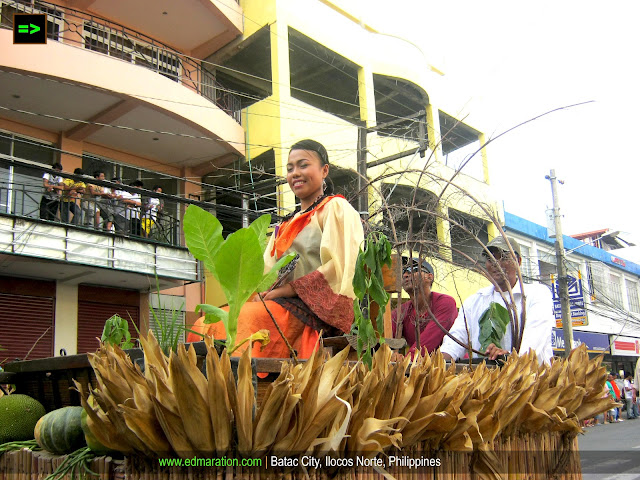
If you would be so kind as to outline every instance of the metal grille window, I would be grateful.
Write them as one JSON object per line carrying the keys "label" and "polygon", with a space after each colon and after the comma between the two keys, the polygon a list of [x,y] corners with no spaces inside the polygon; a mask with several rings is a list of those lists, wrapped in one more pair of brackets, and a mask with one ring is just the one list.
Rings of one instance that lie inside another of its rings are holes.
{"label": "metal grille window", "polygon": [[596,302],[605,301],[607,294],[607,285],[605,281],[605,274],[604,267],[599,264],[593,264],[588,267],[589,284],[590,286],[591,300]]}
{"label": "metal grille window", "polygon": [[533,272],[533,266],[531,262],[530,252],[530,248],[527,246],[520,245],[520,248],[522,257],[521,272],[523,279],[523,283],[533,283],[533,278],[532,280]]}
{"label": "metal grille window", "polygon": [[619,308],[623,308],[623,299],[621,285],[619,276],[609,273],[609,299],[615,306]]}
{"label": "metal grille window", "polygon": [[99,24],[87,21],[84,25],[85,48],[94,51],[140,65],[157,72],[176,82],[180,82],[181,68],[180,61],[177,55],[171,53],[165,49],[156,45],[150,45],[142,42],[138,39],[126,37],[126,33],[113,30]]}
{"label": "metal grille window", "polygon": [[628,303],[629,303],[629,311],[636,313],[640,313],[640,303],[638,295],[638,286],[637,282],[627,280],[626,283]]}

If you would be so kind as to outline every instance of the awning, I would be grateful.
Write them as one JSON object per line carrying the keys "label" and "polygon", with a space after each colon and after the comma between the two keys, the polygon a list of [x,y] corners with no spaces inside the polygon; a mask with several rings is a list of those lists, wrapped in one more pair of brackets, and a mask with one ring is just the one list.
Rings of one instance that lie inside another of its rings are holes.
{"label": "awning", "polygon": [[[609,336],[605,334],[579,331],[573,330],[573,344],[572,348],[576,348],[583,343],[585,344],[589,353],[609,353]],[[553,328],[552,337],[552,346],[554,351],[564,351],[565,345],[563,329]]]}

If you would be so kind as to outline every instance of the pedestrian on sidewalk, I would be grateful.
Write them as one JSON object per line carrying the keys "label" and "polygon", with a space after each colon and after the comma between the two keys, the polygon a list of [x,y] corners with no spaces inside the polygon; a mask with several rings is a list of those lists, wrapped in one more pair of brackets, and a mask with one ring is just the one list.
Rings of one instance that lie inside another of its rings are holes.
{"label": "pedestrian on sidewalk", "polygon": [[624,384],[625,400],[627,408],[627,418],[630,420],[635,419],[639,416],[638,412],[638,408],[636,400],[636,392],[633,383],[633,376],[627,372],[624,380]]}

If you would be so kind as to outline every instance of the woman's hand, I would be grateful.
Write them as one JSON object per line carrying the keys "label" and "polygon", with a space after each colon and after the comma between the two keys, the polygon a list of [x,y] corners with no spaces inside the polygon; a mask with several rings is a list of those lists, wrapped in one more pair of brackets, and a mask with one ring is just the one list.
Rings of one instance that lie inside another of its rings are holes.
{"label": "woman's hand", "polygon": [[[285,297],[289,298],[290,297],[294,297],[297,295],[290,283],[288,283],[280,287],[272,290],[268,292],[262,292],[261,294],[264,300],[271,300],[275,298]],[[259,295],[255,295],[254,301],[260,301]]]}

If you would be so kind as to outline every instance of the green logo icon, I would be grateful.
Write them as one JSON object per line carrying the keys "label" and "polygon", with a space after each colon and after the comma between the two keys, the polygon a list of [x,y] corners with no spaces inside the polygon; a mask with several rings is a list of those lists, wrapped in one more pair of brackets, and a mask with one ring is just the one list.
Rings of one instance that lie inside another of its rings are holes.
{"label": "green logo icon", "polygon": [[13,17],[13,36],[14,44],[46,44],[47,40],[47,14],[36,14],[14,13]]}
{"label": "green logo icon", "polygon": [[[18,27],[18,31],[19,33],[32,34],[39,32],[41,30],[40,27],[32,24],[28,25],[19,25]],[[31,27],[31,30],[29,30],[29,27]]]}

